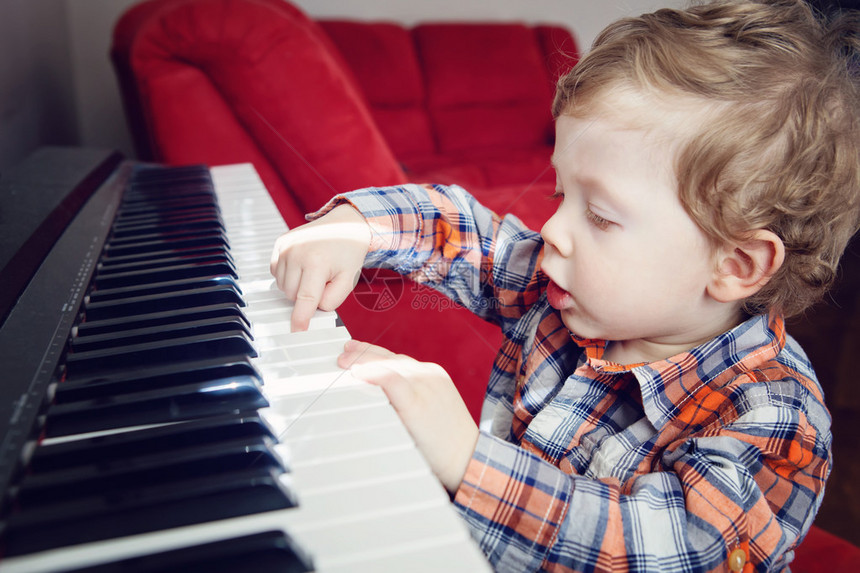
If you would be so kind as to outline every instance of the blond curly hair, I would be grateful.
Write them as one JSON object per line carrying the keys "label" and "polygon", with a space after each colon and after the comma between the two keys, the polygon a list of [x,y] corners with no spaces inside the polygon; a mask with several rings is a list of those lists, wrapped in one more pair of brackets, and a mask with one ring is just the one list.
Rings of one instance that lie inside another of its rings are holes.
{"label": "blond curly hair", "polygon": [[718,1],[679,10],[666,9],[613,23],[598,36],[591,51],[558,83],[552,115],[569,114],[579,116],[593,113],[617,90],[643,90],[666,98],[697,102],[711,112],[691,119],[692,128],[680,130],[675,170],[681,201],[687,212],[716,246],[741,242],[752,230],[767,229],[779,236],[787,249],[784,264],[757,293],[745,301],[744,310],[753,315],[774,309],[788,316],[800,313],[822,297],[836,277],[838,262],[848,242],[860,225],[860,89],[858,85],[858,30],[856,14],[826,21],[800,0]]}

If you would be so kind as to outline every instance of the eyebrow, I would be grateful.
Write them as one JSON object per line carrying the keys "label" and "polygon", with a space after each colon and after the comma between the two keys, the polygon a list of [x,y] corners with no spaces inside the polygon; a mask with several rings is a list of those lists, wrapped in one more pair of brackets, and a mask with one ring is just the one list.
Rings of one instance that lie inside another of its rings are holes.
{"label": "eyebrow", "polygon": [[620,206],[622,204],[616,193],[609,189],[598,180],[592,177],[574,176],[576,182],[582,187],[587,189],[603,198],[609,200],[612,205]]}
{"label": "eyebrow", "polygon": [[621,195],[615,191],[607,187],[597,179],[589,176],[574,176],[575,183],[599,201],[598,205],[610,210],[616,215],[620,217],[625,215],[628,211],[628,207]]}
{"label": "eyebrow", "polygon": [[[601,197],[607,200],[608,204],[607,206],[611,208],[615,211],[622,212],[624,204],[617,194],[610,190],[596,179],[592,177],[575,174],[573,177],[576,183],[582,187],[587,188]],[[552,153],[549,159],[550,164],[558,175],[558,168],[556,154]]]}

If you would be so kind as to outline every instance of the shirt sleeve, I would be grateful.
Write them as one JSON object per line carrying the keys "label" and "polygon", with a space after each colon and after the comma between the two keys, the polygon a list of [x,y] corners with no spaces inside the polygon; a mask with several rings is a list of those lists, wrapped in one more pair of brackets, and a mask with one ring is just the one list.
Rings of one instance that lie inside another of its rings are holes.
{"label": "shirt sleeve", "polygon": [[780,570],[788,565],[794,548],[810,525],[819,505],[829,467],[829,431],[820,436],[797,410],[772,405],[757,409],[718,430],[705,430],[671,444],[649,470],[637,476],[595,479],[567,473],[533,453],[497,437],[482,433],[463,481],[454,499],[482,549],[498,571],[591,571],[598,570],[679,572],[684,571],[728,571],[729,558],[739,550],[747,564],[743,571]]}
{"label": "shirt sleeve", "polygon": [[404,185],[393,187],[363,189],[336,196],[319,211],[308,216],[311,220],[320,217],[335,206],[347,202],[363,214],[372,229],[371,247],[364,267],[389,268],[407,276],[412,280],[435,289],[485,319],[511,325],[539,298],[541,281],[545,279],[539,269],[543,244],[539,234],[526,228],[520,220],[512,215],[500,217],[482,205],[465,190],[457,186]]}

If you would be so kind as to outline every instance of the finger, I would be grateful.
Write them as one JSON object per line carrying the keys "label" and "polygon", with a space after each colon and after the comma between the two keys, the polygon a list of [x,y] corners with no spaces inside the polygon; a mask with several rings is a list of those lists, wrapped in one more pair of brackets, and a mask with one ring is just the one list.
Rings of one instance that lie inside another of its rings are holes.
{"label": "finger", "polygon": [[270,272],[276,279],[279,288],[283,290],[284,273],[287,267],[287,249],[291,240],[289,232],[277,238],[273,247],[270,259]]}
{"label": "finger", "polygon": [[326,285],[319,302],[319,308],[326,311],[332,311],[339,307],[353,289],[354,285],[351,278],[348,273],[339,273]]}
{"label": "finger", "polygon": [[297,290],[301,276],[302,268],[300,264],[296,263],[291,264],[288,262],[286,253],[282,253],[275,263],[274,269],[270,269],[280,290],[284,292],[290,300],[295,300]]}
{"label": "finger", "polygon": [[276,278],[279,283],[279,287],[286,296],[288,300],[292,301],[296,300],[303,273],[302,265],[296,263],[288,265],[285,260],[280,263],[278,268],[279,274]]}
{"label": "finger", "polygon": [[279,290],[284,290],[284,275],[286,267],[286,264],[282,257],[278,256],[276,259],[273,252],[273,257],[270,263],[270,271],[275,280]]}
{"label": "finger", "polygon": [[401,416],[413,410],[416,404],[417,395],[415,384],[410,383],[410,379],[403,375],[394,360],[377,360],[354,365],[350,370],[355,377],[370,384],[378,386],[382,389],[392,406]]}
{"label": "finger", "polygon": [[294,306],[291,317],[291,330],[294,332],[307,330],[310,320],[318,307],[320,298],[325,287],[326,280],[325,275],[307,270],[302,273],[299,285],[297,289]]}
{"label": "finger", "polygon": [[343,368],[349,368],[353,365],[382,360],[388,360],[398,358],[405,358],[385,348],[365,342],[354,340],[348,340],[344,347],[344,351],[338,358],[338,365]]}
{"label": "finger", "polygon": [[279,263],[281,259],[281,238],[283,235],[275,241],[270,258],[270,271],[273,276],[277,276],[277,268]]}
{"label": "finger", "polygon": [[[383,360],[371,360],[366,362],[355,364],[350,368],[351,373],[357,378],[364,381],[382,387],[388,396],[390,392],[397,395],[399,386],[410,386],[406,383],[406,379],[389,361]],[[391,395],[389,399],[391,402]]]}

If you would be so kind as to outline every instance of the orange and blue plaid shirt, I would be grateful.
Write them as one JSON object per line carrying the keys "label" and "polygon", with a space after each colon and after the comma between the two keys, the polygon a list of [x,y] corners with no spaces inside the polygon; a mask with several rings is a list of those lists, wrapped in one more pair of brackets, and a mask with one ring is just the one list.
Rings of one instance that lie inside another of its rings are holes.
{"label": "orange and blue plaid shirt", "polygon": [[346,200],[361,211],[371,225],[374,237],[365,265],[392,268],[440,291],[501,327],[506,338],[495,362],[481,414],[481,435],[454,501],[489,560],[498,571],[727,571],[730,556],[747,562],[743,570],[780,570],[787,566],[820,505],[830,465],[830,419],[811,365],[795,341],[786,333],[780,316],[756,316],[708,342],[669,359],[625,367],[602,360],[605,341],[581,339],[568,331],[545,297],[546,278],[539,270],[543,240],[514,217],[498,218],[458,186],[408,186],[360,190],[335,199],[313,217]]}

